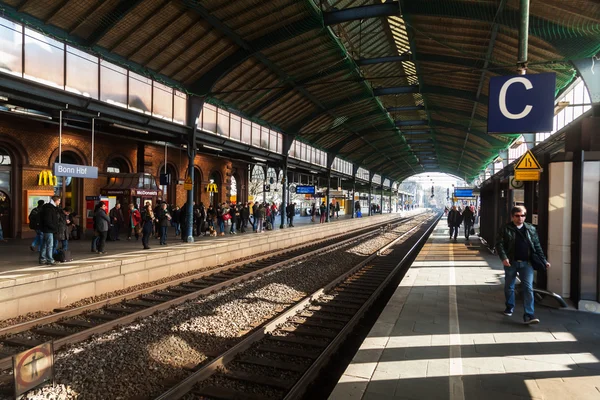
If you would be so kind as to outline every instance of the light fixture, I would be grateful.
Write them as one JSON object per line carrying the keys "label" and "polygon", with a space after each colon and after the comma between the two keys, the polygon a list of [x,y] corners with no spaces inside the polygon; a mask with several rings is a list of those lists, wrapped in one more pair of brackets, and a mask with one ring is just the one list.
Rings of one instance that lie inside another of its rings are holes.
{"label": "light fixture", "polygon": [[492,161],[495,163],[501,162],[503,159],[499,156],[498,156]]}
{"label": "light fixture", "polygon": [[318,174],[318,172],[316,171],[310,170],[309,172],[313,174]]}
{"label": "light fixture", "polygon": [[252,157],[252,159],[258,161],[263,162],[267,162],[267,160],[262,158],[256,157]]}
{"label": "light fixture", "polygon": [[4,102],[8,101],[8,98],[4,96],[0,96],[0,101],[4,101]]}
{"label": "light fixture", "polygon": [[222,151],[222,149],[217,147],[215,147],[208,145],[204,145],[203,143],[203,148],[204,148],[216,151]]}
{"label": "light fixture", "polygon": [[50,116],[34,112],[32,112],[26,109],[12,108],[11,107],[10,111],[16,113],[30,116],[35,117],[42,118],[50,120],[52,120],[52,117]]}
{"label": "light fixture", "polygon": [[523,141],[519,140],[517,141],[516,141],[509,147],[512,149],[516,149],[523,144]]}
{"label": "light fixture", "polygon": [[123,125],[116,123],[111,123],[110,126],[123,129],[141,133],[148,134],[148,131],[146,130],[136,128]]}

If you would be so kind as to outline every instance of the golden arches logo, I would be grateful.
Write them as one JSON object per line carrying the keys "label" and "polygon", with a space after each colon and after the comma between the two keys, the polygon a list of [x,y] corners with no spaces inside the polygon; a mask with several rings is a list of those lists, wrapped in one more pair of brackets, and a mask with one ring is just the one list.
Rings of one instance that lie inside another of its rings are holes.
{"label": "golden arches logo", "polygon": [[212,193],[218,193],[218,188],[217,184],[213,183],[209,184],[208,184],[206,188],[207,192]]}
{"label": "golden arches logo", "polygon": [[38,186],[45,186],[49,185],[53,186],[57,186],[57,177],[52,175],[54,174],[49,170],[44,170],[40,172],[38,180]]}

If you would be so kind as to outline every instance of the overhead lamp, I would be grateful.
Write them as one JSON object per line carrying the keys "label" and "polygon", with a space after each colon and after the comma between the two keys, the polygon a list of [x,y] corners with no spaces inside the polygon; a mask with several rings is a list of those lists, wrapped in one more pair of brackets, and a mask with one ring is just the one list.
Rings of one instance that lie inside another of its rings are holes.
{"label": "overhead lamp", "polygon": [[4,101],[4,102],[8,101],[8,98],[4,96],[0,96],[0,101]]}
{"label": "overhead lamp", "polygon": [[497,163],[502,161],[503,159],[499,156],[497,156],[493,161],[493,163]]}
{"label": "overhead lamp", "polygon": [[110,126],[118,128],[132,131],[141,133],[148,134],[148,131],[146,130],[136,128],[123,125],[116,123],[111,123]]}
{"label": "overhead lamp", "polygon": [[318,172],[316,171],[310,170],[309,172],[313,174],[318,174]]}
{"label": "overhead lamp", "polygon": [[216,151],[222,151],[222,149],[217,147],[215,147],[208,145],[204,145],[203,143],[203,148],[204,148]]}
{"label": "overhead lamp", "polygon": [[522,145],[523,143],[523,141],[518,140],[520,141],[516,141],[509,147],[512,149],[516,149]]}
{"label": "overhead lamp", "polygon": [[260,162],[267,162],[267,160],[262,158],[256,157],[252,157],[252,159]]}
{"label": "overhead lamp", "polygon": [[565,108],[570,105],[570,102],[568,101],[559,101],[555,106],[554,111],[554,115],[556,115]]}
{"label": "overhead lamp", "polygon": [[10,111],[16,113],[29,116],[51,120],[52,120],[52,117],[50,116],[39,113],[32,112],[26,109],[12,108],[11,107]]}

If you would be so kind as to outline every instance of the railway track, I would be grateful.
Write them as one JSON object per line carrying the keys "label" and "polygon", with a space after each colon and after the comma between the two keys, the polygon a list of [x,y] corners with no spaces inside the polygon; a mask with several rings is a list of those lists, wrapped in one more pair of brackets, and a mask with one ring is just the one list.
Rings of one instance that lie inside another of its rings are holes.
{"label": "railway track", "polygon": [[[415,257],[439,219],[438,215],[434,220],[425,221],[399,237],[334,281],[303,299],[257,329],[236,345],[201,367],[158,397],[157,400],[188,399],[219,399],[223,400],[242,399],[250,400],[267,399],[300,399],[332,357],[391,281],[407,271],[407,260]],[[399,244],[400,240],[419,232],[423,232],[418,239]]]}
{"label": "railway track", "polygon": [[6,328],[0,330],[0,342],[2,346],[0,353],[0,370],[11,368],[13,355],[53,339],[55,350],[87,339],[94,335],[109,331],[120,325],[128,324],[138,319],[172,307],[187,301],[216,292],[232,285],[249,280],[283,266],[301,260],[365,239],[382,229],[388,229],[408,221],[413,218],[397,218],[381,224],[367,227],[358,231],[335,236],[307,245],[300,245],[296,247],[275,252],[269,256],[262,256],[201,272],[197,274],[76,308],[59,310],[54,314]]}

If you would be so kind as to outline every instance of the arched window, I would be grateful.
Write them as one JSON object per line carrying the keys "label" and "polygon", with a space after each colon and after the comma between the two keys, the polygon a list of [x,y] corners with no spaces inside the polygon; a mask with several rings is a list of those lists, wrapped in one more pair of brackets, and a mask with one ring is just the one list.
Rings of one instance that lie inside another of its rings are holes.
{"label": "arched window", "polygon": [[237,198],[238,190],[237,185],[237,181],[236,177],[232,174],[231,178],[230,199],[229,197],[230,202],[235,203],[236,203],[240,200]]}
{"label": "arched window", "polygon": [[[171,185],[163,185],[163,199],[161,199],[171,205],[176,203],[176,190],[178,177],[177,172],[173,165],[167,163],[167,171],[166,173],[170,175],[171,181]],[[164,165],[160,168],[159,173],[164,173]]]}
{"label": "arched window", "polygon": [[[55,188],[55,194],[59,196],[63,199],[61,205],[64,207],[71,207],[75,212],[80,212],[79,206],[82,202],[83,190],[83,178],[64,177],[58,176],[57,179],[57,185]],[[63,151],[62,153],[61,162],[64,163],[78,165],[84,165],[84,164],[78,155],[72,151]],[[56,157],[55,162],[59,162],[58,157]]]}
{"label": "arched window", "polygon": [[265,182],[265,176],[264,169],[260,165],[255,165],[252,170],[249,191],[249,195],[253,198],[255,202],[258,201],[263,201],[263,196],[264,192],[263,190],[263,186]]}
{"label": "arched window", "polygon": [[119,157],[114,157],[107,163],[106,172],[109,173],[129,173],[130,171],[129,166],[126,161]]}
{"label": "arched window", "polygon": [[12,162],[9,153],[4,149],[0,147],[0,187],[7,189],[10,193],[12,167],[11,166]]}

